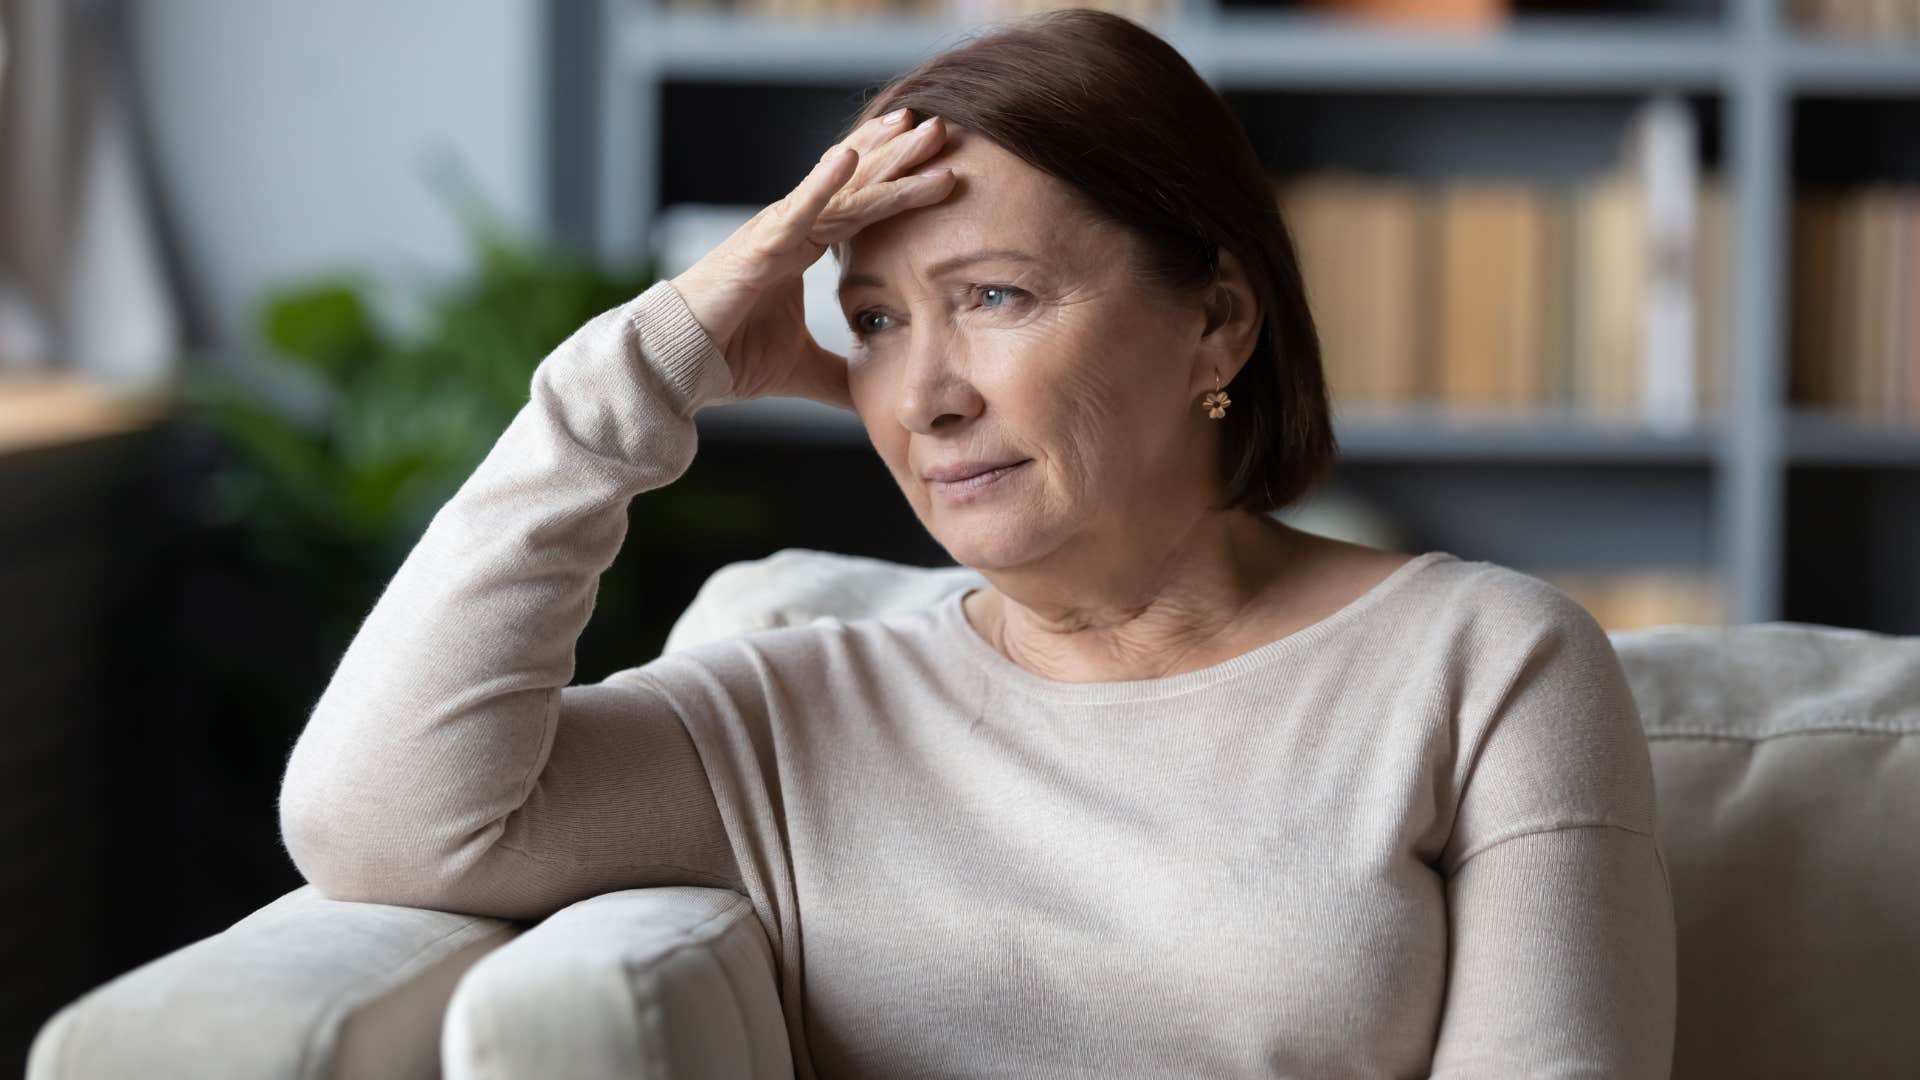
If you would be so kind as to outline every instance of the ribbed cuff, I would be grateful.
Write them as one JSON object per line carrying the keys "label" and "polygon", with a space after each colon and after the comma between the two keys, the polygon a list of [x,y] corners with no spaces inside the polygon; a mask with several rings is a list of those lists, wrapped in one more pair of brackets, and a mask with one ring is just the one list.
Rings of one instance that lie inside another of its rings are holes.
{"label": "ribbed cuff", "polygon": [[640,340],[642,356],[661,374],[678,412],[688,417],[701,408],[733,400],[733,378],[724,356],[669,280],[662,278],[628,303],[630,322]]}

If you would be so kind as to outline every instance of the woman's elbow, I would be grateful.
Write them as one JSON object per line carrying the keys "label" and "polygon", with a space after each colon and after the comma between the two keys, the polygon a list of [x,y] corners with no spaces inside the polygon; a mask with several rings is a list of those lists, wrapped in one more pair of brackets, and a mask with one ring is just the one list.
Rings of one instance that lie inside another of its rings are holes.
{"label": "woman's elbow", "polygon": [[451,845],[396,812],[324,804],[293,785],[284,786],[279,807],[279,824],[283,845],[301,876],[329,899],[455,911],[462,900],[461,882],[467,878],[476,858],[472,845]]}

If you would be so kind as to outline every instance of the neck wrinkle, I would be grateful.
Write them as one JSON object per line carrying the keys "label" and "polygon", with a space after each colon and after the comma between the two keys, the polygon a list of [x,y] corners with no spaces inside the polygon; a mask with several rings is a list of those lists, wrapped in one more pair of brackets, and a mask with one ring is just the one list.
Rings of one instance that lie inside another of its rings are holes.
{"label": "neck wrinkle", "polygon": [[[1062,682],[1114,682],[1153,679],[1206,666],[1210,649],[1224,658],[1242,652],[1234,638],[1270,600],[1276,582],[1304,555],[1305,535],[1271,518],[1249,519],[1250,529],[1232,528],[1227,532],[1222,577],[1236,596],[1215,605],[1232,611],[1215,617],[1203,628],[1194,620],[1164,630],[1146,629],[1137,641],[1125,640],[1126,629],[1165,610],[1150,600],[1124,619],[1103,627],[1055,628],[990,583],[978,598],[978,609],[971,621],[982,639],[1009,661],[1039,677]],[[1095,668],[1092,678],[1073,678],[1085,667]],[[1200,656],[1201,663],[1185,664],[1186,657]],[[1152,663],[1143,671],[1138,665]]]}

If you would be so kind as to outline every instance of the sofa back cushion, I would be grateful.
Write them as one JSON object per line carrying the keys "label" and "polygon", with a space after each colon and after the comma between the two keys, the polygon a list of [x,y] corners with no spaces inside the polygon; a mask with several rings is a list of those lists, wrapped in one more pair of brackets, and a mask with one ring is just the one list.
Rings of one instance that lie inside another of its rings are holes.
{"label": "sofa back cushion", "polygon": [[1920,1076],[1920,807],[1920,638],[1806,624],[1774,622],[1736,626],[1668,626],[1611,633],[1641,711],[1655,768],[1660,836],[1670,869],[1679,935],[1678,1010],[1675,1077],[1820,1076]]}

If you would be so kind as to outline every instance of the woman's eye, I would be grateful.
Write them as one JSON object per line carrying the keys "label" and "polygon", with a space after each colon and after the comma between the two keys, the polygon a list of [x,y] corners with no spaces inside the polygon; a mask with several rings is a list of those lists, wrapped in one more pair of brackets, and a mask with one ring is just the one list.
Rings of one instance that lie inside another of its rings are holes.
{"label": "woman's eye", "polygon": [[[1028,295],[1025,291],[1012,286],[998,285],[980,285],[973,288],[975,292],[984,296],[997,294],[1005,298],[1001,303],[984,305],[990,310],[1000,310],[1006,308],[1017,299]],[[853,314],[848,326],[855,338],[860,339],[884,329],[884,326],[876,326],[865,321],[870,316],[881,319],[889,318],[886,314],[876,309],[867,309]]]}
{"label": "woman's eye", "polygon": [[[1023,291],[1010,286],[1000,285],[984,285],[976,287],[983,296],[990,293],[1002,294],[1008,297],[1007,303],[1011,303],[1014,298],[1026,295]],[[1006,307],[1006,303],[992,306],[996,308]]]}

